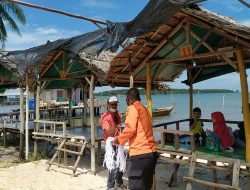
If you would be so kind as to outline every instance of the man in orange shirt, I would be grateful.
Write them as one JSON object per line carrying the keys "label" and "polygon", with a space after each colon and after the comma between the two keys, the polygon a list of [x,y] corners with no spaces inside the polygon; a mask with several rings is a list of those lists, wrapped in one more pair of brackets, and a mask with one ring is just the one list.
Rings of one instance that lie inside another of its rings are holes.
{"label": "man in orange shirt", "polygon": [[[102,114],[101,121],[102,127],[104,131],[104,140],[106,143],[107,138],[110,137],[114,137],[119,135],[120,128],[121,122],[121,115],[117,110],[118,101],[117,97],[113,96],[109,98],[107,102],[108,110]],[[113,190],[115,186],[115,180],[118,188],[122,189],[126,189],[126,187],[127,186],[123,185],[123,181],[122,179],[123,173],[118,170],[120,169],[117,168],[110,171],[109,170],[108,178],[107,187],[108,185],[108,190]],[[117,150],[117,146],[115,144],[113,147],[115,151]],[[116,154],[115,157],[114,159],[116,159]]]}
{"label": "man in orange shirt", "polygon": [[140,97],[138,89],[134,88],[130,88],[127,93],[127,97],[126,101],[128,106],[126,113],[125,127],[123,131],[119,136],[114,138],[114,143],[124,145],[128,140],[129,144],[129,157],[127,161],[127,169],[129,181],[129,189],[134,190],[150,190],[152,186],[153,180],[153,176],[155,172],[155,168],[158,157],[156,150],[156,142],[153,135],[152,119],[148,111],[142,104],[140,101]]}

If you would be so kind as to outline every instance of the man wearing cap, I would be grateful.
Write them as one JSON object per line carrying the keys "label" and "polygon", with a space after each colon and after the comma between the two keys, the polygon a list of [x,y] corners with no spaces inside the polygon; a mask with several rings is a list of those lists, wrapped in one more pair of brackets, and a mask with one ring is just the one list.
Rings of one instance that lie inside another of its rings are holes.
{"label": "man wearing cap", "polygon": [[[104,140],[106,143],[106,139],[109,137],[115,137],[119,135],[121,123],[121,115],[117,110],[118,101],[117,97],[113,96],[110,96],[107,102],[107,111],[102,114],[101,121],[102,127],[104,131]],[[123,181],[122,179],[123,173],[119,171],[119,170],[117,167],[116,169],[109,171],[108,180],[107,184],[108,190],[113,190],[115,186],[115,180],[118,188],[122,189],[126,189],[126,187],[127,186],[123,185]],[[117,149],[117,147],[115,144],[112,148]],[[115,158],[113,159],[116,159],[116,155]]]}

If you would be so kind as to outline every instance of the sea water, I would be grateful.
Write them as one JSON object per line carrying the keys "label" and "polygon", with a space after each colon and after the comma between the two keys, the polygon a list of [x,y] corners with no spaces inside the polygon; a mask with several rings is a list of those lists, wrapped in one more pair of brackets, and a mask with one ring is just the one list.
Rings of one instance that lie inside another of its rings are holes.
{"label": "sea water", "polygon": [[[219,93],[214,93],[210,94],[193,94],[193,107],[200,107],[202,111],[202,115],[201,118],[206,119],[211,119],[211,113],[217,111],[221,111],[224,115],[226,120],[241,121],[243,117],[242,114],[242,106],[241,93],[227,93],[223,94]],[[189,94],[175,94],[171,96],[171,94],[162,94],[160,95],[152,95],[152,103],[154,108],[166,107],[175,104],[175,109],[169,114],[171,115],[157,117],[153,118],[153,124],[165,123],[173,121],[185,119],[189,118]],[[119,101],[118,108],[120,112],[125,112],[127,107],[126,102],[126,95],[116,95]],[[20,107],[17,105],[10,106],[0,106],[0,113],[11,112],[12,109],[17,109]],[[204,123],[204,129],[212,129],[212,123]],[[179,124],[182,129],[188,129],[188,123],[187,122]],[[142,104],[146,105],[146,95],[141,95]],[[98,96],[95,98],[102,99],[109,99],[105,96]],[[227,124],[234,129],[238,126],[232,124]],[[175,124],[168,127],[175,128]]]}

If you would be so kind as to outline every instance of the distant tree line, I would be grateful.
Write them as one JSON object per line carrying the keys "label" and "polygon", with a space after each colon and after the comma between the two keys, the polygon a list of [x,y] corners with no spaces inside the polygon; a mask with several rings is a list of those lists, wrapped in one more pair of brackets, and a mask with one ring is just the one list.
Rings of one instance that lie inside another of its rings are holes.
{"label": "distant tree line", "polygon": [[[170,90],[163,91],[157,90],[153,90],[152,93],[153,95],[160,94],[188,94],[189,92],[189,90],[187,89],[168,89]],[[200,90],[198,89],[194,89],[193,92],[195,94],[202,93],[234,93],[239,91],[228,90],[226,89],[204,89]],[[94,94],[97,96],[103,96],[122,95],[126,95],[127,91],[127,89],[122,89],[118,90],[113,90],[96,93]],[[146,90],[144,89],[139,89],[141,95],[145,95],[146,94]]]}

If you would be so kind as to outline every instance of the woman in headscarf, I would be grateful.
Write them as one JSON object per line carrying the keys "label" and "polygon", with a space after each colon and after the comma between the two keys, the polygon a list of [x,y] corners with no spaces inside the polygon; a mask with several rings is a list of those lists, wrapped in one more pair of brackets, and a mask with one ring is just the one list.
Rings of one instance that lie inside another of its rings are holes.
{"label": "woman in headscarf", "polygon": [[234,139],[231,128],[227,127],[223,113],[219,112],[213,112],[211,115],[211,116],[213,123],[213,132],[218,135],[218,136],[220,139],[222,148],[227,149],[225,148],[230,148],[232,147],[234,143]]}

